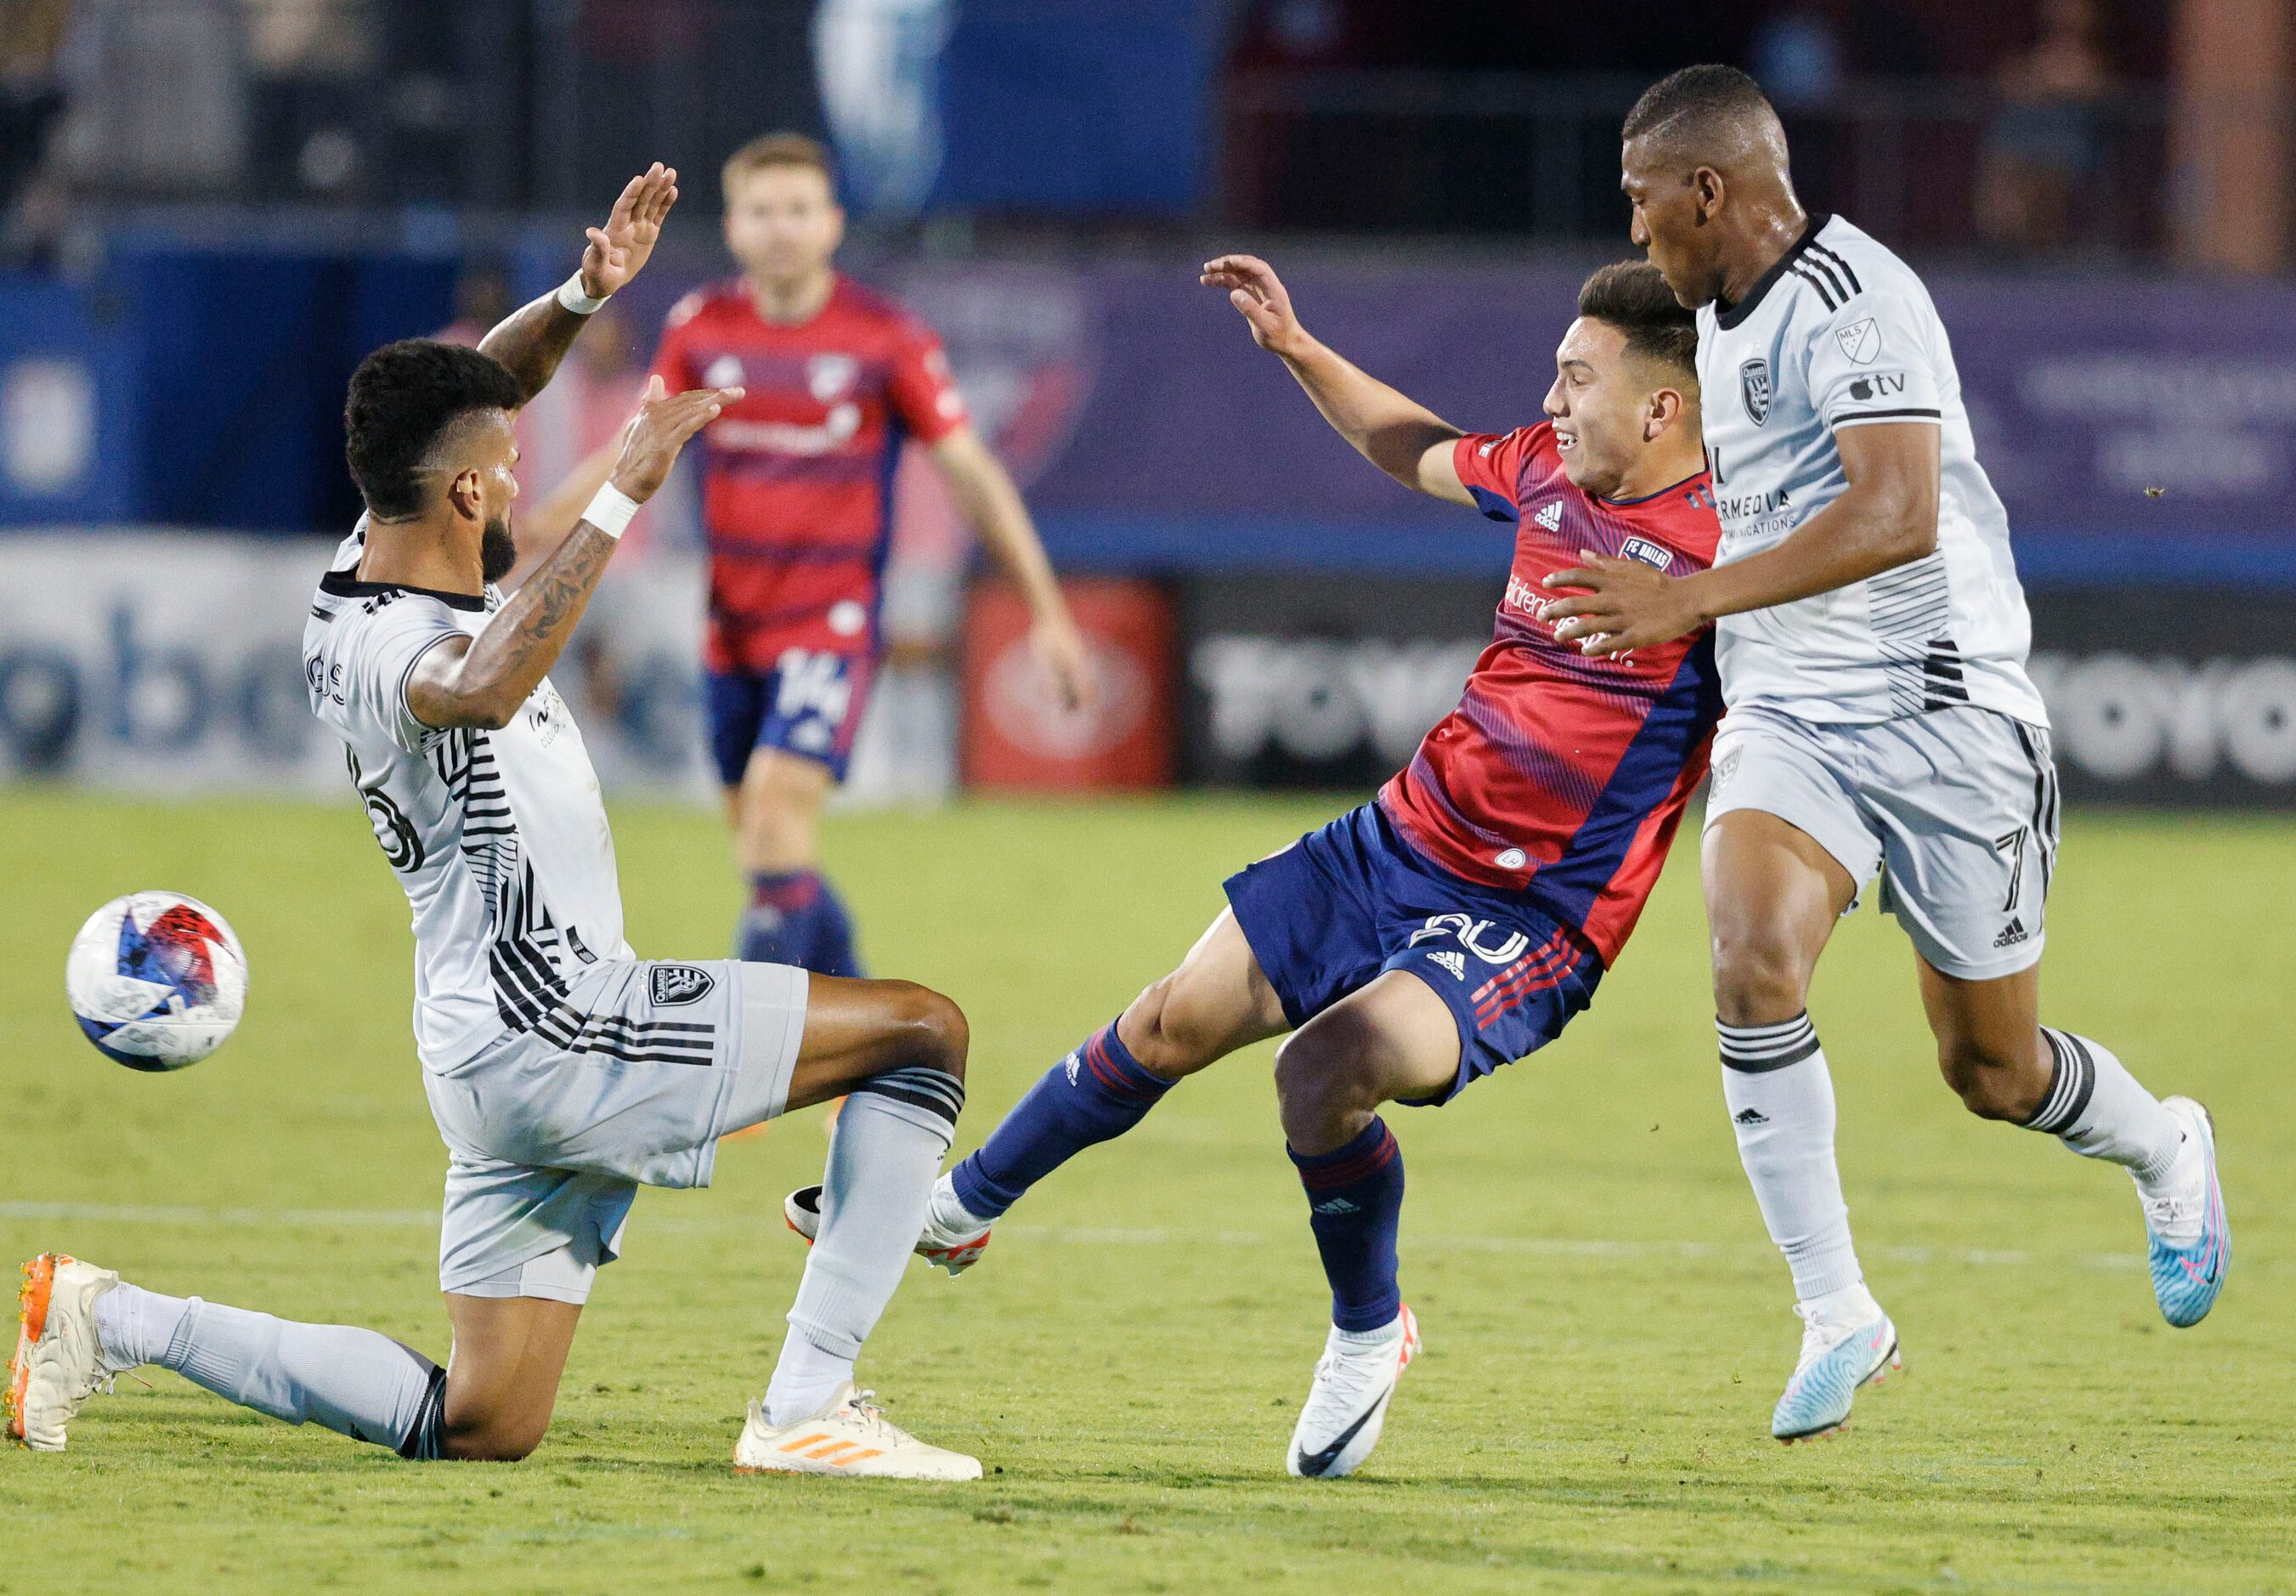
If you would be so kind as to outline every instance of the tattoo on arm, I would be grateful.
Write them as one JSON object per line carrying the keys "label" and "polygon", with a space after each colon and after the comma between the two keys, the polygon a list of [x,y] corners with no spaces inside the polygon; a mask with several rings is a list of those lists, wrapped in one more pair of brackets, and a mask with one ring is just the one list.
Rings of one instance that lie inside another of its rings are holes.
{"label": "tattoo on arm", "polygon": [[613,551],[617,540],[586,521],[578,522],[571,534],[489,621],[456,660],[440,662],[451,679],[424,686],[422,703],[409,699],[419,719],[434,726],[506,724],[554,663],[594,589]]}

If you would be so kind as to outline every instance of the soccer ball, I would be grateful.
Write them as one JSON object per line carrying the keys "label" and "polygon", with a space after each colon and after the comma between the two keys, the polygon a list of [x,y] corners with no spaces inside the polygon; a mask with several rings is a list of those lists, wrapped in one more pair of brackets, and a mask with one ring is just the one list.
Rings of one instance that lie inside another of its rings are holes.
{"label": "soccer ball", "polygon": [[162,1072],[183,1068],[206,1058],[230,1036],[242,1017],[248,977],[242,945],[220,914],[196,900],[167,892],[141,892],[113,900],[87,918],[72,942],[66,971],[66,991],[80,1027],[98,1050],[119,1064],[142,1071]]}

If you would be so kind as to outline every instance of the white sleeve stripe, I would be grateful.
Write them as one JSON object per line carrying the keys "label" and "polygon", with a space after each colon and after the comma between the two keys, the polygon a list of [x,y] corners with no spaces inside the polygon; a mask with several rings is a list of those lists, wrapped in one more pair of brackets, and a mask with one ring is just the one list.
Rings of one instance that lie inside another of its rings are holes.
{"label": "white sleeve stripe", "polygon": [[396,691],[397,706],[409,725],[428,731],[445,730],[449,728],[430,727],[414,713],[408,697],[408,688],[414,670],[430,651],[452,637],[463,634],[458,629],[440,632],[423,644],[410,659],[401,675]]}

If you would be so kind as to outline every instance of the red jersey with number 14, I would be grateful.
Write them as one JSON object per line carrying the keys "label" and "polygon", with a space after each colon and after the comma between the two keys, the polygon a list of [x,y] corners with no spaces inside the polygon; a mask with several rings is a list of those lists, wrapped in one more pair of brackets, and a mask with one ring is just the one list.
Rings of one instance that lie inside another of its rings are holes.
{"label": "red jersey with number 14", "polygon": [[764,318],[741,280],[690,295],[671,311],[653,366],[673,393],[701,386],[744,386],[746,395],[704,431],[702,511],[711,558],[706,662],[712,670],[768,672],[788,648],[863,656],[876,653],[880,580],[890,532],[891,478],[905,436],[936,444],[968,420],[934,333],[894,302],[840,276],[824,307],[804,323],[782,325]]}
{"label": "red jersey with number 14", "polygon": [[1548,575],[1579,564],[1582,550],[1640,560],[1677,577],[1710,566],[1720,531],[1705,473],[1632,502],[1597,499],[1570,484],[1549,423],[1500,435],[1467,435],[1454,447],[1457,473],[1488,517],[1518,523],[1514,556],[1491,643],[1476,662],[1458,708],[1430,731],[1411,764],[1381,791],[1382,809],[1418,851],[1456,876],[1521,895],[1552,917],[1579,930],[1607,966],[1615,959],[1652,888],[1688,798],[1704,776],[1711,736],[1723,710],[1710,629],[1614,659],[1593,659],[1557,639],[1536,610],[1555,595],[1540,585]]}

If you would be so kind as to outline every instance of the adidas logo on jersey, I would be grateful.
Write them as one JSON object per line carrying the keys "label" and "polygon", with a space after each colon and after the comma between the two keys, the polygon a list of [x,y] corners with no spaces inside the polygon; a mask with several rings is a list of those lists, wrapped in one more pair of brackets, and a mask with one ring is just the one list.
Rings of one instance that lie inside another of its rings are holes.
{"label": "adidas logo on jersey", "polygon": [[1312,1205],[1312,1212],[1322,1214],[1339,1215],[1354,1213],[1360,1211],[1357,1205],[1344,1197],[1335,1197]]}
{"label": "adidas logo on jersey", "polygon": [[1081,1063],[1080,1053],[1073,1050],[1064,1060],[1064,1067],[1067,1081],[1072,1086],[1078,1083]]}
{"label": "adidas logo on jersey", "polygon": [[1533,520],[1537,524],[1550,531],[1559,531],[1563,510],[1560,500],[1551,502],[1534,514]]}
{"label": "adidas logo on jersey", "polygon": [[2004,949],[2023,942],[2028,939],[2029,934],[2021,923],[2021,917],[2013,917],[1991,944],[1996,949]]}
{"label": "adidas logo on jersey", "polygon": [[1464,954],[1455,950],[1443,950],[1431,955],[1431,960],[1452,974],[1455,979],[1464,981],[1465,975],[1465,961]]}
{"label": "adidas logo on jersey", "polygon": [[1734,1118],[1735,1123],[1742,1125],[1756,1125],[1768,1123],[1767,1117],[1756,1107],[1750,1107],[1740,1111]]}

